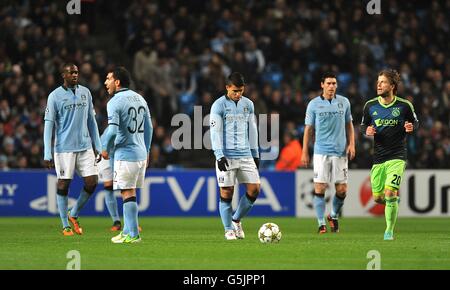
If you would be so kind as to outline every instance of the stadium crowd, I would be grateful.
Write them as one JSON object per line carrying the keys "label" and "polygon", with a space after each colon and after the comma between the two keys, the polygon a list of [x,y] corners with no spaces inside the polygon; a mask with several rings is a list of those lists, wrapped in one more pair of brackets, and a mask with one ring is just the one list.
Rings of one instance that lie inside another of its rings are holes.
{"label": "stadium crowd", "polygon": [[[245,95],[254,101],[256,114],[280,114],[280,142],[272,140],[272,151],[280,152],[285,144],[282,137],[285,130],[299,132],[297,137],[301,142],[307,102],[320,93],[320,76],[325,71],[337,72],[339,85],[338,93],[350,98],[357,139],[356,158],[349,163],[350,168],[370,168],[372,140],[363,136],[359,129],[364,103],[375,96],[375,83],[379,69],[389,67],[399,70],[402,81],[398,94],[414,103],[420,123],[420,129],[408,138],[408,168],[450,168],[450,93],[449,0],[418,3],[411,1],[382,1],[382,15],[371,15],[366,12],[366,1],[296,1],[292,0],[256,1],[146,0],[124,1],[83,1],[81,15],[67,15],[64,1],[58,3],[39,1],[18,1],[14,4],[0,6],[0,169],[15,168],[43,168],[43,117],[48,94],[62,82],[59,72],[60,65],[67,61],[76,62],[80,71],[80,83],[88,87],[93,94],[100,134],[106,126],[106,105],[108,97],[103,84],[107,71],[116,64],[126,65],[133,72],[133,87],[148,100],[154,123],[151,167],[164,168],[176,166],[188,168],[212,167],[214,158],[211,150],[175,150],[171,141],[171,133],[178,128],[171,125],[171,117],[178,113],[193,115],[194,105],[202,106],[203,117],[207,115],[214,100],[224,93],[226,75],[233,71],[240,71],[247,79]],[[261,166],[270,169],[276,168],[275,160],[262,162]]]}

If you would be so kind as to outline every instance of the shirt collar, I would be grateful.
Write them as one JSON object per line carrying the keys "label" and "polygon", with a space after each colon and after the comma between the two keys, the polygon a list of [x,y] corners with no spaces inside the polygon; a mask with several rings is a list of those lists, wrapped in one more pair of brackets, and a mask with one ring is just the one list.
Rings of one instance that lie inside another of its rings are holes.
{"label": "shirt collar", "polygon": [[326,101],[325,100],[330,102],[330,105],[335,98],[336,100],[336,94],[334,95],[332,99],[329,100],[327,99],[321,94],[320,97],[322,101]]}
{"label": "shirt collar", "polygon": [[66,87],[64,84],[60,86],[66,91],[68,91],[70,89],[78,89],[79,87],[79,85],[78,84],[73,87],[74,88]]}
{"label": "shirt collar", "polygon": [[233,100],[225,94],[224,97],[225,95],[226,100],[232,101],[233,103],[237,103],[241,101],[243,96],[241,96],[241,97],[237,102]]}
{"label": "shirt collar", "polygon": [[111,97],[112,98],[113,97],[118,93],[129,90],[128,88],[122,88],[120,89],[114,93]]}
{"label": "shirt collar", "polygon": [[[327,99],[326,99],[321,93],[320,98],[323,100],[329,100]],[[335,94],[331,100],[336,99],[336,95]]]}

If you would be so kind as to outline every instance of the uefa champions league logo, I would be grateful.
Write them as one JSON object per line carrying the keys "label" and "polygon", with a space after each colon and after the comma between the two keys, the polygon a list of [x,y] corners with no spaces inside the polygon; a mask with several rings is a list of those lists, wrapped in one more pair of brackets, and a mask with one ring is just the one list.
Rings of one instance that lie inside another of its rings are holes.
{"label": "uefa champions league logo", "polygon": [[[31,209],[38,211],[46,211],[51,214],[59,214],[56,201],[57,189],[57,176],[49,174],[47,177],[47,190],[46,194],[40,197],[30,201],[29,205]],[[96,193],[95,198],[95,212],[103,212],[105,209],[105,205],[104,201],[105,199],[106,191],[103,190]],[[140,211],[145,210],[149,205],[148,197],[144,196],[141,196]],[[68,209],[74,206],[77,199],[69,197],[68,200]],[[115,195],[116,198],[121,196],[119,192],[116,192]]]}
{"label": "uefa champions league logo", "polygon": [[[43,196],[33,200],[30,203],[30,208],[39,211],[46,211],[52,214],[57,214],[58,210],[56,201],[57,181],[57,177],[54,175],[47,175],[47,194]],[[68,200],[68,204],[69,208],[76,204],[76,199],[70,198],[69,196]]]}

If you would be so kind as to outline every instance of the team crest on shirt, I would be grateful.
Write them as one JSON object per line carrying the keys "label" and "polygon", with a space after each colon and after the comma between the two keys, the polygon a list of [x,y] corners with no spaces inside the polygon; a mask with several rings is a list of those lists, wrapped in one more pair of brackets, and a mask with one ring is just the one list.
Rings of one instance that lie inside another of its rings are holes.
{"label": "team crest on shirt", "polygon": [[87,97],[85,95],[81,95],[81,100],[86,100]]}
{"label": "team crest on shirt", "polygon": [[343,108],[343,104],[342,103],[338,103],[338,108]]}
{"label": "team crest on shirt", "polygon": [[244,107],[243,111],[245,112],[243,113],[248,113],[249,112],[249,108],[247,107],[248,106]]}
{"label": "team crest on shirt", "polygon": [[217,126],[216,125],[216,121],[215,120],[211,120],[210,126],[213,127]]}
{"label": "team crest on shirt", "polygon": [[392,116],[397,117],[400,115],[400,109],[397,107],[396,107],[392,109]]}

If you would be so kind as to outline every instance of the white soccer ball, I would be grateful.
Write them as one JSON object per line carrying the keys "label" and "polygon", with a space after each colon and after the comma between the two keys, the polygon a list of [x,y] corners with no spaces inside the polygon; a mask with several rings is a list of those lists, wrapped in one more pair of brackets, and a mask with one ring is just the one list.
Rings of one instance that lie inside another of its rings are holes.
{"label": "white soccer ball", "polygon": [[282,234],[280,229],[278,225],[274,223],[264,223],[260,228],[258,232],[258,236],[259,240],[263,243],[277,243],[281,240]]}

